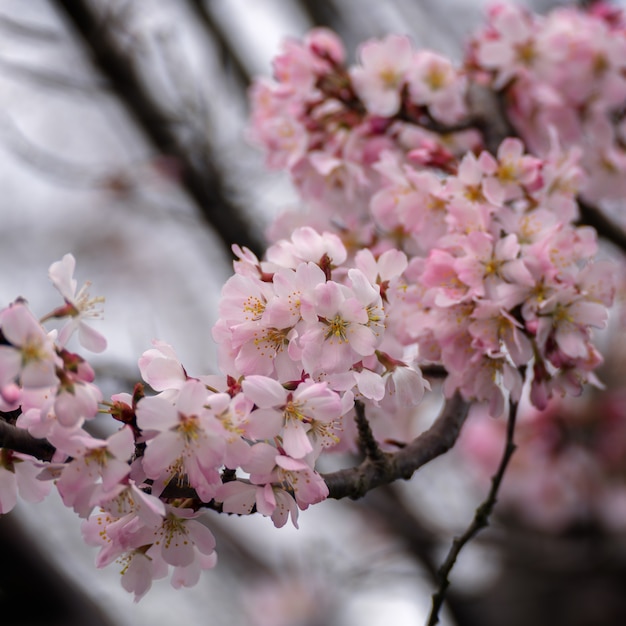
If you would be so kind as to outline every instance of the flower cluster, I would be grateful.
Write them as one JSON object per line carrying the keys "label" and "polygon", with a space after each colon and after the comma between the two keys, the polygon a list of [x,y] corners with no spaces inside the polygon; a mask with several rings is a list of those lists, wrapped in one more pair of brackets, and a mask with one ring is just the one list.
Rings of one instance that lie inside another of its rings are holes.
{"label": "flower cluster", "polygon": [[593,2],[588,12],[569,7],[558,8],[545,16],[535,15],[514,4],[496,4],[489,11],[485,28],[473,39],[467,64],[477,77],[504,95],[507,115],[533,152],[543,154],[549,149],[545,129],[552,126],[558,130],[560,140],[566,147],[575,146],[581,151],[583,168],[588,174],[588,182],[584,189],[584,196],[593,201],[612,200],[623,197],[626,166],[624,103],[626,99],[626,22],[621,11],[603,2]]}
{"label": "flower cluster", "polygon": [[[124,404],[125,394],[121,394],[109,403],[103,403],[102,393],[94,382],[94,371],[84,358],[67,348],[76,331],[82,347],[96,352],[105,348],[106,339],[86,323],[88,319],[101,316],[97,306],[103,299],[88,297],[88,283],[77,292],[74,277],[75,259],[70,254],[50,266],[49,276],[65,300],[63,304],[38,321],[24,300],[18,300],[0,312],[0,409],[13,425],[38,439],[44,439],[54,447],[44,462],[30,455],[9,449],[0,449],[0,512],[6,513],[15,506],[18,495],[28,501],[38,502],[47,496],[54,484],[64,504],[85,519],[84,533],[86,541],[101,548],[97,563],[100,567],[116,559],[123,561],[122,584],[138,598],[147,592],[153,579],[167,575],[169,566],[173,566],[172,583],[175,587],[195,584],[202,569],[215,565],[214,540],[209,530],[197,521],[199,511],[175,500],[161,500],[153,493],[153,486],[145,477],[153,475],[155,464],[145,463],[137,449],[146,445],[146,438],[138,428],[134,412],[141,393],[129,400],[133,408]],[[107,406],[110,414],[125,423],[105,440],[91,435],[89,425]],[[46,330],[42,323],[58,319],[67,320],[61,329]],[[158,432],[158,424],[149,426],[150,438]],[[148,461],[159,455],[151,447]]]}
{"label": "flower cluster", "polygon": [[[614,292],[611,266],[593,262],[598,247],[593,229],[573,226],[578,216],[577,194],[588,180],[578,147],[565,148],[558,126],[548,127],[548,147],[540,156],[528,154],[522,140],[508,136],[500,144],[495,155],[481,149],[479,136],[454,133],[458,145],[448,150],[441,135],[433,133],[434,124],[451,123],[468,113],[465,108],[446,105],[454,119],[439,119],[433,100],[416,101],[416,95],[427,74],[415,71],[424,55],[413,50],[407,37],[393,36],[365,43],[360,50],[360,65],[344,69],[337,42],[333,54],[319,51],[318,37],[328,44],[329,33],[315,31],[301,45],[290,41],[277,62],[276,83],[259,82],[252,95],[263,89],[264,99],[254,99],[252,132],[262,141],[273,166],[288,169],[296,181],[317,179],[315,196],[327,210],[336,206],[338,193],[350,208],[330,214],[316,208],[297,217],[297,222],[339,235],[349,253],[348,263],[356,265],[366,249],[375,261],[396,254],[406,254],[406,265],[397,279],[402,290],[391,292],[385,306],[385,333],[387,345],[395,345],[394,357],[417,352],[422,363],[443,365],[448,373],[445,389],[448,396],[459,390],[466,399],[489,402],[492,414],[499,415],[504,407],[506,389],[518,400],[523,386],[523,368],[532,364],[534,374],[531,393],[534,404],[543,407],[554,392],[579,394],[585,381],[597,382],[592,372],[602,360],[592,341],[591,327],[604,328]],[[300,150],[285,161],[275,159],[280,151],[262,135],[267,117],[279,118],[287,110],[306,127],[326,134],[304,133]],[[358,171],[359,197],[353,197],[354,184],[331,177],[299,176],[321,158],[320,149],[332,150],[334,163],[345,172]],[[463,102],[465,73],[447,66],[440,88]],[[321,102],[348,117],[336,125],[310,123]],[[297,54],[300,69],[305,58],[308,64],[306,89],[286,70]],[[462,138],[473,141],[473,150],[459,154]],[[348,152],[342,148],[368,142],[371,149]],[[342,90],[329,92],[325,85],[340,81]],[[339,132],[344,142],[335,141]]]}
{"label": "flower cluster", "polygon": [[[315,219],[306,220],[306,224],[319,230],[340,229],[351,239],[349,248],[371,247],[377,236],[369,218],[369,201],[377,186],[378,177],[373,167],[384,150],[426,165],[445,165],[454,154],[461,154],[477,142],[477,133],[471,132],[450,136],[446,146],[428,127],[457,122],[466,114],[464,95],[466,84],[463,74],[446,58],[432,51],[415,49],[407,36],[394,35],[364,43],[359,50],[359,63],[352,67],[346,67],[344,48],[335,34],[325,29],[314,29],[302,41],[286,40],[282,53],[274,60],[274,80],[256,79],[251,91],[252,110],[249,137],[266,151],[268,168],[288,170],[303,200],[314,207]],[[272,226],[277,238],[288,237],[297,223],[297,217],[289,215]]]}
{"label": "flower cluster", "polygon": [[[97,566],[121,562],[123,587],[141,599],[155,579],[170,575],[173,587],[194,585],[203,570],[216,565],[215,539],[199,518],[206,508],[243,515],[256,511],[280,527],[330,494],[319,468],[320,457],[335,452],[361,452],[353,419],[370,420],[380,447],[404,445],[397,436],[431,387],[422,374],[427,366],[444,378],[443,394],[485,405],[491,415],[499,417],[508,401],[519,402],[527,381],[529,403],[542,410],[553,396],[580,395],[585,383],[601,385],[594,372],[602,361],[592,331],[605,326],[615,290],[614,265],[597,259],[597,231],[577,223],[579,191],[592,198],[620,193],[602,177],[610,170],[621,171],[620,107],[625,99],[622,17],[597,3],[591,13],[563,9],[542,20],[507,5],[490,10],[488,28],[474,39],[462,69],[434,52],[414,49],[408,37],[395,35],[362,44],[355,66],[346,66],[343,45],[331,31],[315,29],[300,42],[289,40],[274,63],[275,80],[257,80],[252,90],[251,137],[266,150],[268,167],[288,170],[310,211],[280,218],[271,228],[271,244],[262,259],[235,245],[234,273],[221,290],[218,320],[211,332],[218,346],[220,374],[191,376],[168,343],[157,341],[138,359],[142,383],[105,401],[89,362],[68,348],[75,335],[86,350],[103,351],[107,342],[87,322],[99,316],[98,303],[73,278],[75,262],[71,254],[51,265],[49,275],[65,302],[39,321],[22,299],[0,311],[0,410],[3,421],[50,445],[37,458],[13,449],[0,449],[0,513],[12,509],[18,496],[41,501],[54,484],[64,503],[84,519],[84,540],[99,548]],[[467,99],[471,81],[498,91],[521,136],[486,142],[485,121],[477,123]],[[99,413],[114,419],[116,429],[106,440],[91,435],[90,425]],[[65,320],[60,329],[46,330],[44,323]]]}
{"label": "flower cluster", "polygon": [[[444,384],[448,394],[459,389],[467,399],[489,402],[492,415],[500,415],[504,408],[503,388],[508,389],[513,400],[519,400],[523,382],[522,369],[532,363],[534,373],[531,389],[531,401],[542,409],[554,392],[578,395],[585,381],[597,382],[592,372],[602,360],[592,341],[591,327],[604,328],[614,295],[613,266],[607,262],[593,262],[597,249],[595,230],[571,225],[573,199],[541,175],[551,164],[523,154],[521,141],[509,138],[502,143],[495,158],[484,151],[478,158],[470,153],[462,158],[456,175],[447,177],[438,187],[437,196],[444,213],[436,222],[428,211],[424,221],[416,220],[410,231],[428,252],[412,257],[404,277],[408,281],[403,308],[406,335],[416,341],[425,360],[441,362],[449,374]],[[385,187],[378,195],[392,193],[398,188],[398,170],[390,179],[390,193]],[[576,176],[574,171],[562,172],[568,179]],[[398,203],[391,210],[407,210]],[[413,204],[415,214],[420,204]]]}

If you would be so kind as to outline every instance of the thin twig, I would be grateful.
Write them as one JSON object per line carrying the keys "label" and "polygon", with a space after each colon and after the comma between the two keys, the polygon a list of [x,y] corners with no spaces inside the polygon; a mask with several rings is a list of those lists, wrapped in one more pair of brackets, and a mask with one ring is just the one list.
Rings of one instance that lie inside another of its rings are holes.
{"label": "thin twig", "polygon": [[491,488],[487,497],[476,510],[472,521],[464,533],[460,536],[455,538],[445,560],[438,571],[439,586],[432,598],[432,606],[427,625],[434,626],[439,622],[439,612],[445,599],[446,592],[450,582],[448,577],[463,547],[482,529],[488,526],[490,516],[496,504],[499,489],[509,462],[516,448],[514,437],[518,403],[510,402],[505,445],[498,469],[491,479]]}
{"label": "thin twig", "polygon": [[385,456],[374,436],[369,423],[366,417],[364,404],[360,401],[355,401],[355,420],[358,432],[358,439],[357,443],[361,452],[365,458],[375,463],[379,463],[385,466]]}

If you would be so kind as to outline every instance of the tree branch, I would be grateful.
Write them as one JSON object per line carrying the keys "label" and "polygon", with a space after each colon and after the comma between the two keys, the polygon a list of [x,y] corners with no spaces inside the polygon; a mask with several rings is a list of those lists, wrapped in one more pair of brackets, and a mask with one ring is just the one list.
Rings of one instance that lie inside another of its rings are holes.
{"label": "tree branch", "polygon": [[432,607],[427,626],[435,626],[439,621],[439,612],[443,604],[447,589],[450,583],[448,577],[454,565],[459,554],[465,545],[483,528],[489,525],[489,519],[497,501],[498,492],[510,459],[516,448],[514,441],[514,435],[518,403],[510,402],[505,445],[498,469],[491,480],[492,484],[486,499],[476,510],[472,521],[464,533],[460,536],[455,538],[444,562],[438,572],[439,587],[432,597]]}
{"label": "tree branch", "polygon": [[357,426],[358,436],[357,444],[363,456],[375,464],[379,463],[384,467],[386,462],[384,454],[374,436],[369,423],[366,417],[364,404],[360,401],[355,401],[355,421]]}
{"label": "tree branch", "polygon": [[518,135],[508,118],[505,111],[504,96],[503,92],[496,92],[475,82],[471,82],[468,87],[467,102],[470,113],[470,119],[475,120],[475,127],[482,134],[485,147],[491,154],[495,155],[501,142],[508,137],[517,137]]}
{"label": "tree branch", "polygon": [[52,459],[55,449],[47,440],[34,438],[27,430],[15,426],[6,422],[0,418],[0,448],[4,448],[30,455],[44,461],[49,461]]}
{"label": "tree branch", "polygon": [[578,225],[585,225],[593,227],[599,235],[619,248],[626,253],[626,232],[609,218],[599,209],[579,197],[578,202],[580,217],[578,221]]}
{"label": "tree branch", "polygon": [[181,169],[181,185],[195,202],[201,215],[215,230],[227,249],[227,254],[231,254],[230,246],[235,243],[249,248],[258,255],[262,253],[264,245],[242,216],[239,208],[232,203],[228,197],[219,173],[213,161],[205,158],[198,165],[177,135],[173,123],[150,94],[130,57],[118,43],[114,34],[106,22],[100,20],[96,12],[86,0],[55,0],[58,6],[69,19],[89,51],[95,65],[109,81],[111,86],[135,122],[155,149],[160,153],[175,158]]}
{"label": "tree branch", "polygon": [[376,487],[390,483],[397,479],[410,479],[416,470],[432,460],[448,451],[456,441],[469,410],[469,404],[457,394],[446,401],[443,410],[431,427],[398,452],[382,453],[382,457],[374,459],[366,458],[358,466],[322,475],[329,489],[329,497],[336,499],[348,498],[357,499]]}
{"label": "tree branch", "polygon": [[[379,449],[372,450],[358,466],[321,475],[329,487],[329,497],[336,499],[348,498],[357,499],[378,486],[389,484],[398,479],[409,480],[416,470],[451,449],[458,437],[469,410],[469,404],[457,394],[446,401],[440,414],[430,428],[398,452],[386,453]],[[0,419],[0,448],[5,448],[32,455],[40,460],[49,461],[53,456],[55,449],[47,440],[34,438],[25,430],[12,425]],[[188,488],[179,489],[171,483],[168,487],[168,497],[177,497],[183,493],[187,497],[197,497],[194,491]]]}
{"label": "tree branch", "polygon": [[188,0],[188,4],[194,16],[204,27],[208,35],[215,41],[225,63],[231,71],[240,85],[245,89],[252,82],[252,78],[249,73],[237,50],[231,43],[228,38],[213,18],[208,8],[205,0]]}

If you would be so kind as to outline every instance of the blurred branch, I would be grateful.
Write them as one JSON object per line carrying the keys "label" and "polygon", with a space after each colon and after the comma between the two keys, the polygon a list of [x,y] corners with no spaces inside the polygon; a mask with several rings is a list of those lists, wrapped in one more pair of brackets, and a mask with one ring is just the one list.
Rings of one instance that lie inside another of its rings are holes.
{"label": "blurred branch", "polygon": [[7,31],[21,37],[35,39],[40,42],[46,41],[49,42],[58,42],[62,39],[58,32],[44,26],[30,22],[26,22],[22,20],[18,20],[4,14],[0,16],[0,29]]}
{"label": "blurred branch", "polygon": [[486,149],[492,154],[496,154],[499,146],[506,137],[516,137],[517,133],[505,113],[504,94],[483,86],[475,82],[471,82],[468,87],[467,104],[470,112],[469,119],[474,119],[476,128],[481,132]]}
{"label": "blurred branch", "polygon": [[491,487],[486,499],[476,510],[473,520],[462,535],[455,538],[444,562],[438,572],[439,587],[432,597],[432,607],[427,626],[435,626],[439,621],[439,612],[445,599],[447,589],[450,583],[448,577],[463,547],[482,529],[488,526],[490,516],[495,506],[499,489],[509,462],[516,448],[514,441],[515,426],[518,406],[516,402],[510,402],[505,445],[499,466],[491,481]]}
{"label": "blurred branch", "polygon": [[0,516],[0,552],[4,566],[0,570],[0,596],[2,600],[2,625],[7,626],[85,626],[114,626],[120,622],[106,611],[104,602],[99,602],[87,585],[80,585],[60,567],[58,559],[51,558],[48,546],[52,541],[49,535],[41,536],[38,541],[25,527],[22,519],[13,512]]}
{"label": "blurred branch", "polygon": [[[410,507],[402,493],[395,485],[389,485],[368,494],[361,502],[365,513],[370,521],[372,512],[388,530],[393,537],[401,538],[404,547],[426,571],[427,575],[432,579],[433,583],[437,583],[438,566],[435,557],[440,544],[440,532],[433,531],[422,517],[416,512],[415,507]],[[447,606],[456,626],[475,626],[477,621],[467,607],[463,597],[455,593],[447,593]]]}
{"label": "blurred branch", "polygon": [[238,53],[229,40],[215,21],[207,7],[206,0],[188,0],[188,2],[191,12],[204,27],[208,35],[215,43],[220,51],[224,64],[232,73],[240,85],[246,87],[250,84],[252,79]]}
{"label": "blurred branch", "polygon": [[344,25],[333,0],[328,0],[325,2],[320,2],[317,0],[300,0],[300,4],[303,10],[312,23],[317,26],[326,26],[331,28],[336,31],[341,31]]}
{"label": "blurred branch", "polygon": [[458,393],[446,401],[442,411],[430,428],[398,452],[384,453],[374,459],[367,457],[356,467],[340,470],[322,475],[329,489],[329,497],[336,499],[348,498],[359,499],[372,489],[392,482],[397,479],[408,479],[422,466],[448,451],[455,443],[469,411],[469,404]]}
{"label": "blurred branch", "polygon": [[107,85],[100,81],[93,81],[87,82],[78,80],[72,76],[46,68],[35,67],[25,63],[12,60],[0,59],[0,69],[4,75],[12,75],[22,79],[24,78],[41,86],[58,89],[65,91],[69,90],[86,94],[101,91]]}
{"label": "blurred branch", "polygon": [[166,116],[145,85],[132,59],[118,42],[109,22],[99,19],[97,13],[86,0],[54,0],[54,2],[67,17],[89,51],[96,66],[109,81],[111,86],[135,122],[158,152],[176,159],[181,169],[180,180],[181,184],[195,202],[200,213],[215,230],[230,255],[230,246],[235,243],[249,248],[260,256],[264,247],[257,233],[253,231],[242,215],[240,208],[235,205],[228,196],[221,176],[213,160],[203,160],[199,167],[194,161],[183,143],[176,134],[172,121]]}
{"label": "blurred branch", "polygon": [[418,517],[407,505],[405,500],[393,485],[387,485],[370,494],[360,502],[366,509],[368,515],[373,511],[393,536],[401,537],[409,551],[416,557],[419,562],[435,581],[438,567],[433,554],[438,542],[436,534],[427,527],[423,520]]}
{"label": "blurred branch", "polygon": [[597,231],[598,235],[609,241],[626,253],[626,232],[603,213],[601,210],[585,201],[579,197],[578,202],[580,213],[580,218],[577,225],[584,225],[591,226]]}
{"label": "blurred branch", "polygon": [[98,185],[104,176],[104,171],[96,172],[94,168],[89,168],[49,152],[31,142],[9,116],[0,112],[0,133],[6,144],[13,154],[29,166],[63,184],[81,188],[91,188]]}

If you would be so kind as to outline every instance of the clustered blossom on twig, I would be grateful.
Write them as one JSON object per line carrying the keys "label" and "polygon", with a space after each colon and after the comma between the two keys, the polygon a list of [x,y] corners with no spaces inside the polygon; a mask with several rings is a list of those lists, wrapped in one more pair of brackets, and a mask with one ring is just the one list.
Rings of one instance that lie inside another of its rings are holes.
{"label": "clustered blossom on twig", "polygon": [[[614,108],[626,98],[619,52],[626,43],[621,15],[595,4],[592,12],[561,10],[542,20],[513,7],[498,5],[489,12],[487,28],[474,38],[461,68],[434,52],[414,49],[408,36],[394,35],[362,44],[357,65],[347,67],[341,41],[327,29],[315,29],[300,42],[289,40],[275,62],[275,80],[259,79],[252,89],[251,138],[266,150],[268,167],[288,170],[308,210],[279,218],[270,229],[271,244],[262,258],[235,245],[234,274],[223,287],[213,336],[218,345],[220,375],[190,376],[170,345],[159,340],[138,359],[143,382],[105,402],[87,360],[67,348],[75,332],[86,350],[104,350],[105,340],[88,324],[101,300],[76,287],[71,254],[50,266],[50,276],[65,302],[39,322],[22,299],[0,312],[0,408],[9,424],[54,447],[39,455],[5,448],[0,452],[0,513],[12,509],[19,495],[37,502],[55,485],[64,503],[84,519],[85,540],[100,548],[97,565],[122,562],[122,586],[140,599],[155,579],[170,575],[174,587],[194,585],[202,570],[216,565],[215,540],[198,518],[206,508],[237,514],[261,513],[279,527],[330,495],[360,496],[369,488],[413,473],[422,463],[408,458],[440,436],[425,461],[453,445],[470,403],[482,403],[495,418],[520,401],[528,373],[530,402],[542,409],[554,395],[579,395],[586,383],[602,385],[593,372],[603,360],[593,341],[593,328],[604,328],[614,295],[613,264],[594,260],[599,246],[594,229],[578,224],[577,193],[598,201],[617,192],[602,176],[620,161],[621,123]],[[431,388],[421,369],[434,366],[446,373],[441,389],[457,416],[446,413],[421,440],[399,441],[397,435]],[[487,115],[478,118],[468,103],[471,84],[495,90],[520,136],[502,137],[494,151],[486,138]],[[541,82],[553,79],[558,48],[564,40],[589,69],[584,85],[557,103]],[[345,451],[367,457],[361,466],[323,477],[317,467],[321,456]],[[122,424],[105,441],[89,435],[83,426],[104,412]],[[549,113],[540,137],[536,112],[568,108],[568,124]],[[60,332],[43,328],[50,319],[67,320]],[[609,161],[586,158],[592,140],[594,154],[613,155]]]}

